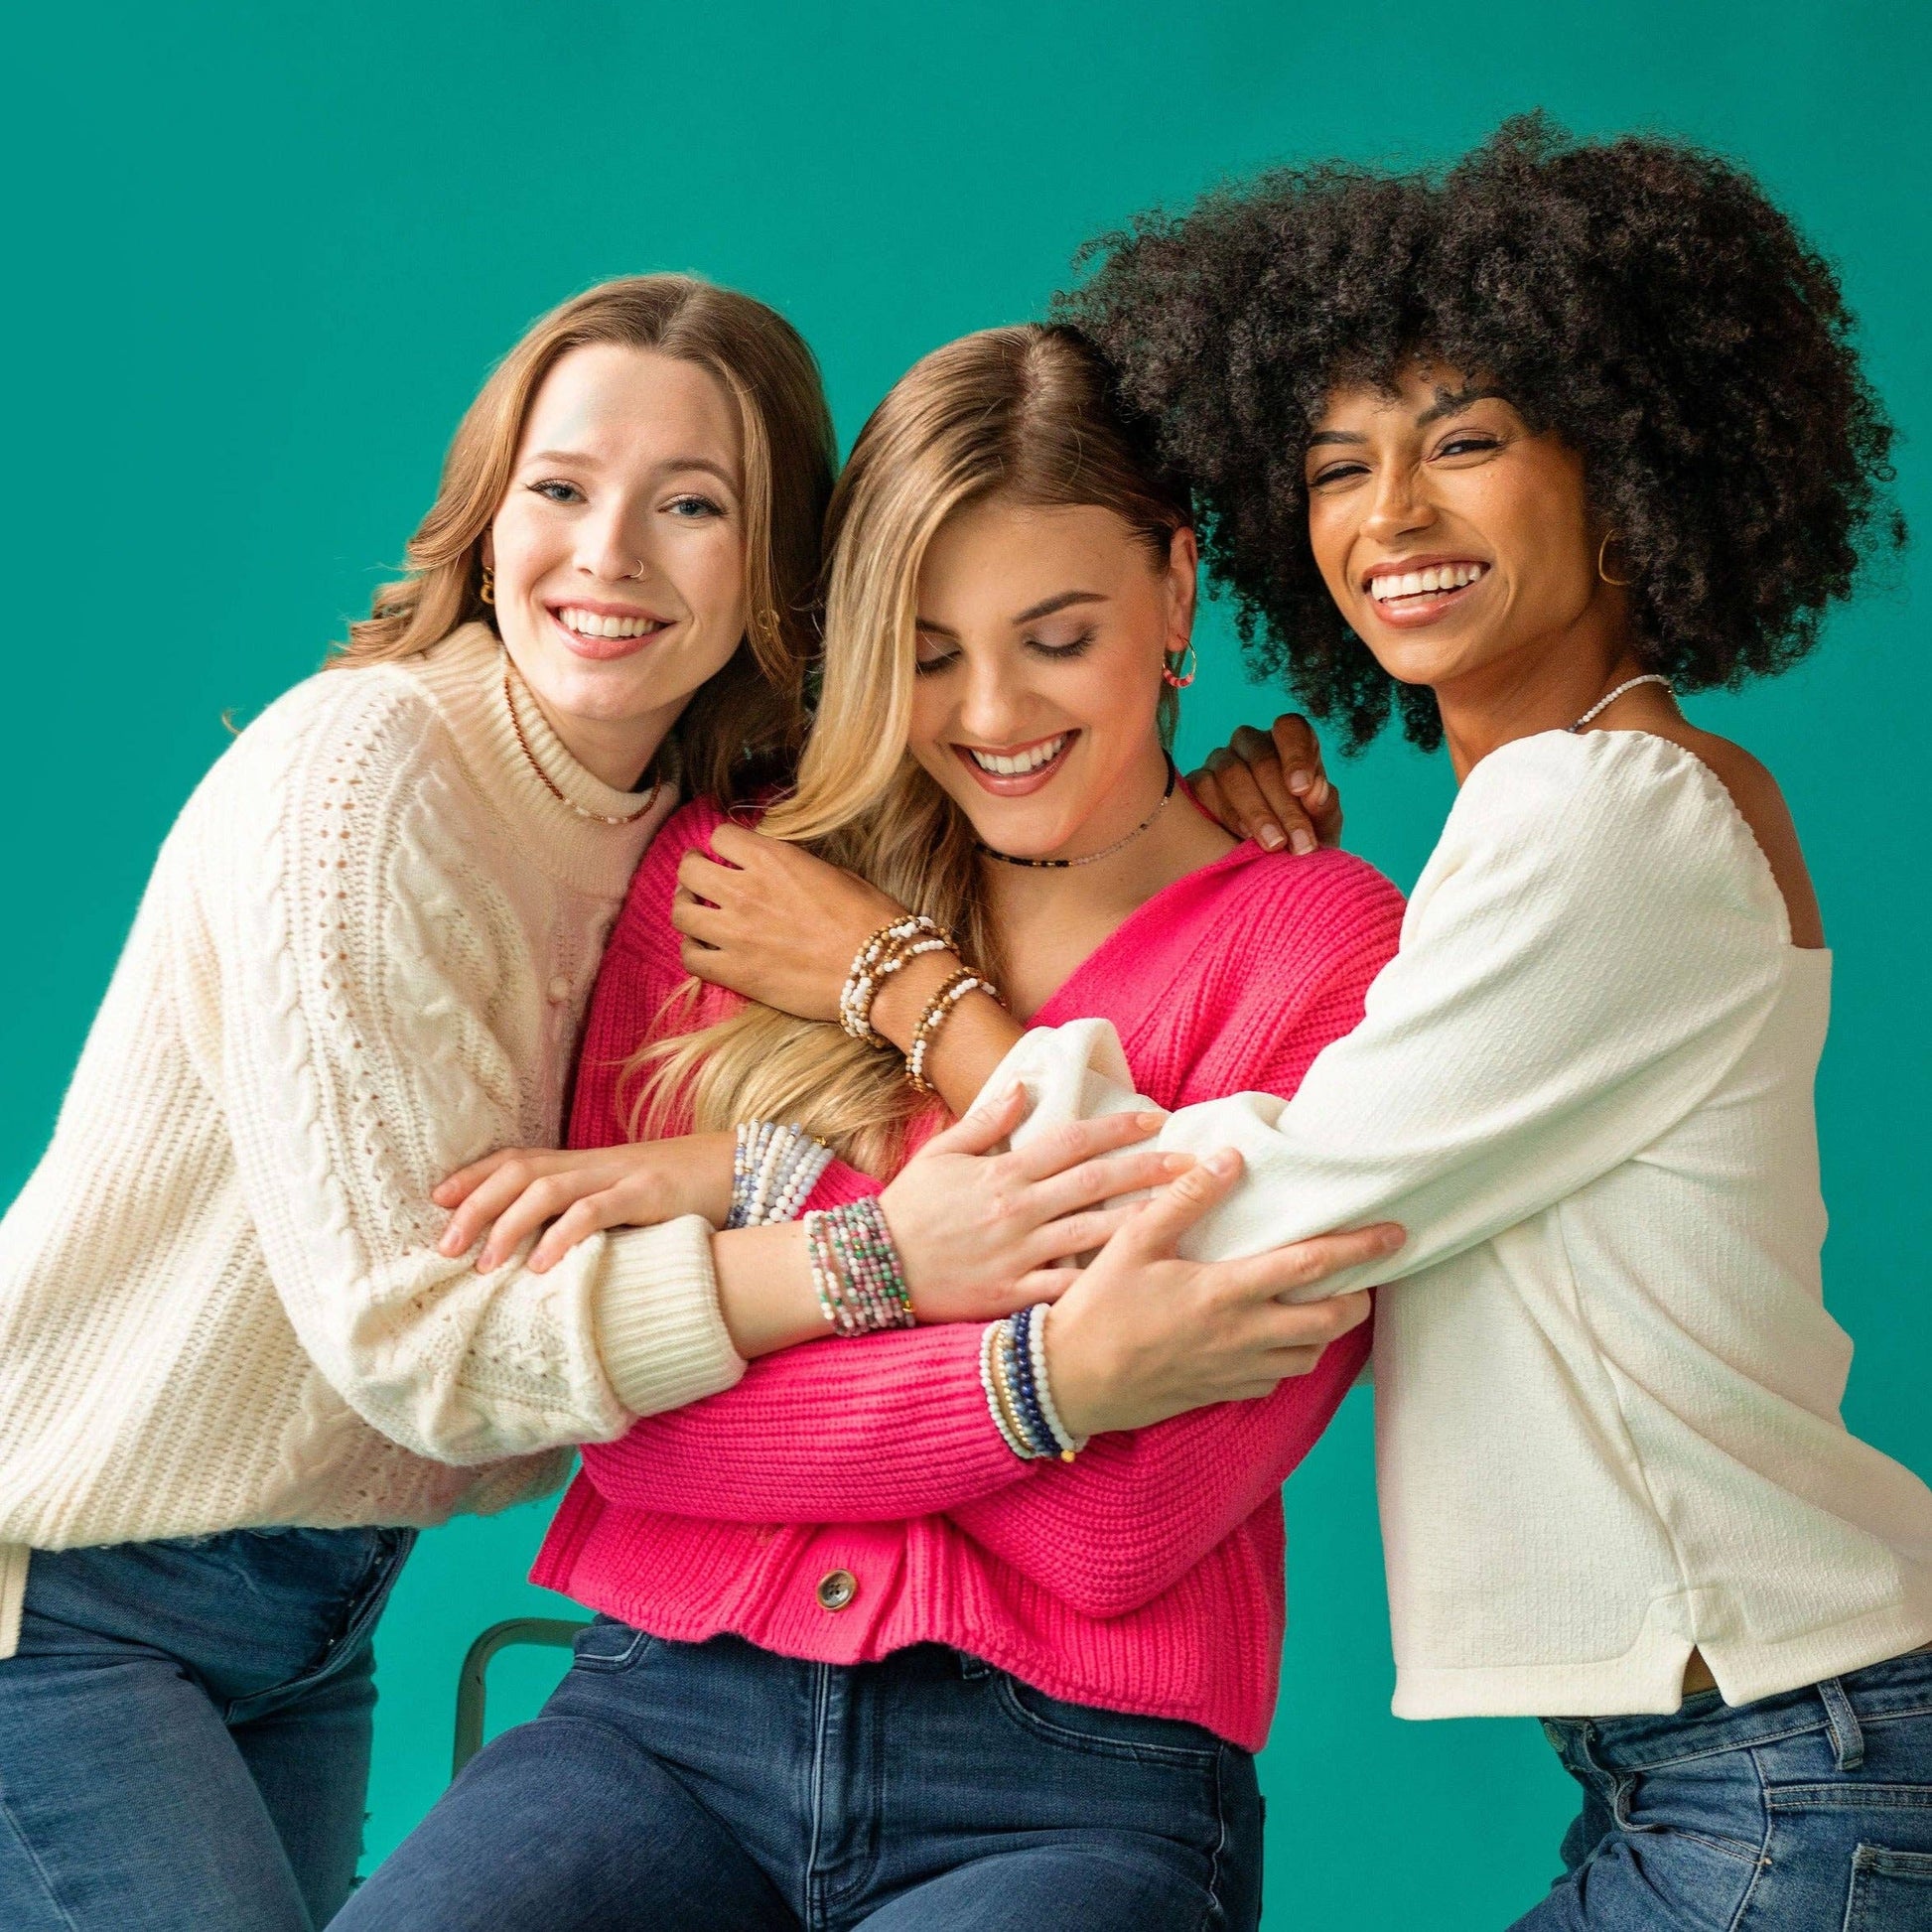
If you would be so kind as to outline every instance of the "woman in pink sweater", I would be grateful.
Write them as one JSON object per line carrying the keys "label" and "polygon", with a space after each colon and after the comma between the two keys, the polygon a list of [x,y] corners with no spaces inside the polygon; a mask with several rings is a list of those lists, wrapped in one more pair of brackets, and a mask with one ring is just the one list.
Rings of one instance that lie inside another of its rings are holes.
{"label": "woman in pink sweater", "polygon": [[[1249,1401],[1213,1405],[1173,1327],[1128,1319],[1096,1271],[1008,1322],[897,1328],[890,1246],[866,1199],[943,1120],[930,1085],[1004,1005],[1036,1024],[1099,1016],[1116,1025],[1142,1090],[1167,1107],[1249,1087],[1290,1095],[1318,1050],[1358,1023],[1366,986],[1396,948],[1400,897],[1365,865],[1335,851],[1292,860],[1235,843],[1176,786],[1166,751],[1194,607],[1190,499],[1118,413],[1104,364],[1071,331],[1028,327],[965,339],[918,364],[867,425],[834,504],[825,698],[797,790],[764,823],[850,868],[838,892],[934,914],[976,966],[967,983],[952,947],[900,930],[841,1003],[844,1030],[690,987],[678,945],[711,868],[751,838],[703,800],[671,819],[638,873],[608,952],[583,1052],[571,1139],[579,1148],[775,1120],[741,1134],[738,1185],[716,1218],[766,1219],[807,1207],[817,1275],[842,1335],[756,1362],[735,1389],[592,1449],[543,1548],[536,1578],[602,1611],[544,1716],[486,1749],[340,1922],[345,1926],[1254,1926],[1259,1916],[1260,1814],[1252,1761],[1272,1716],[1284,1612],[1281,1484],[1322,1429],[1365,1357],[1365,1326],[1323,1350],[1280,1351]],[[1159,1243],[1181,1208],[1156,1204],[1113,1247]],[[1143,1304],[1188,1293],[1187,1264],[1140,1276]],[[1322,1262],[1391,1251],[1397,1232],[1343,1236]],[[1203,1317],[1230,1326],[1276,1314],[1272,1283],[1247,1311]]]}

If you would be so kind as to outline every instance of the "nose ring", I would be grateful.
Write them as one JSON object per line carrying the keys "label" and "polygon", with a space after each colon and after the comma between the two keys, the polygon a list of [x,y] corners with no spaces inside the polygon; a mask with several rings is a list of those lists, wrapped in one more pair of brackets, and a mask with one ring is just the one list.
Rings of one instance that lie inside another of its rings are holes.
{"label": "nose ring", "polygon": [[626,579],[635,580],[640,580],[645,573],[646,565],[645,560],[639,559],[634,570],[625,574]]}

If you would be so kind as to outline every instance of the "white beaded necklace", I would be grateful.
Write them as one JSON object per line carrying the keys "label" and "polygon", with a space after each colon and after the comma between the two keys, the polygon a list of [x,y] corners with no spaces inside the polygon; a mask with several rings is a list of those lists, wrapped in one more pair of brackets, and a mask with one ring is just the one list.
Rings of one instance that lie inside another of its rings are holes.
{"label": "white beaded necklace", "polygon": [[1671,680],[1663,674],[1649,673],[1632,677],[1614,688],[1566,729],[1571,734],[1579,733],[1618,698],[1630,690],[1645,684],[1659,684],[1675,693]]}

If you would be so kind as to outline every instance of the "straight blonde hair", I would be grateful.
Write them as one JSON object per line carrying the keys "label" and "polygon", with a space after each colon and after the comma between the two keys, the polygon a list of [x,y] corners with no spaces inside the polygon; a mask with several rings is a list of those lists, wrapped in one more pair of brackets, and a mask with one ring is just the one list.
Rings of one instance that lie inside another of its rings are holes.
{"label": "straight blonde hair", "polygon": [[[980,864],[970,823],[907,752],[915,670],[917,579],[932,537],[964,505],[991,497],[1030,507],[1102,506],[1124,519],[1158,570],[1168,565],[1173,533],[1193,523],[1189,488],[1158,456],[1148,427],[1125,408],[1110,367],[1087,338],[1065,325],[1024,325],[975,333],[927,354],[898,381],[864,426],[834,492],[826,526],[827,577],[822,693],[794,791],[771,809],[759,828],[860,874],[903,905],[926,913],[955,933],[968,957],[997,976],[1000,954],[983,899]],[[632,1133],[662,1132],[687,1112],[694,1132],[721,1131],[759,1117],[802,1124],[858,1165],[883,1174],[902,1156],[906,1126],[925,1103],[909,1088],[897,1055],[850,1039],[835,1024],[808,1022],[754,1005],[711,1028],[638,1053],[625,1074],[642,1076]],[[1163,692],[1162,734],[1172,740],[1173,692]]]}
{"label": "straight blonde hair", "polygon": [[805,672],[817,645],[814,615],[822,523],[836,463],[836,446],[818,366],[806,343],[779,314],[751,297],[681,274],[620,278],[592,288],[539,319],[498,364],[463,418],[446,457],[437,498],[406,548],[407,577],[377,590],[370,618],[350,624],[347,644],[332,662],[345,667],[387,661],[426,650],[464,622],[492,620],[481,594],[483,541],[508,488],[530,405],[547,374],[570,349],[595,343],[652,349],[703,367],[730,393],[739,411],[746,463],[747,634],[733,658],[695,694],[670,734],[655,768],[690,789],[731,801],[783,774],[803,738]]}

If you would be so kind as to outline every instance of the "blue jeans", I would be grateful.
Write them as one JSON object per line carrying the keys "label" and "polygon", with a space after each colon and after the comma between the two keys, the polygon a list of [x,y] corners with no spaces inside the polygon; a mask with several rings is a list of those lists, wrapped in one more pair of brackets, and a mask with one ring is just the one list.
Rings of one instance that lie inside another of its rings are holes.
{"label": "blue jeans", "polygon": [[1921,1651],[1802,1690],[1731,1708],[1714,1692],[1698,1693],[1671,1716],[1550,1721],[1545,1727],[1586,1798],[1562,1849],[1566,1872],[1543,1902],[1517,1922],[1516,1932],[1652,1932],[1663,1927],[1729,1932],[1932,1932],[1932,1655]]}
{"label": "blue jeans", "polygon": [[30,1561],[20,1654],[0,1662],[0,1925],[8,1932],[311,1932],[329,1919],[351,1888],[361,1841],[373,1703],[371,1630],[414,1536],[410,1530],[265,1531],[37,1554]]}
{"label": "blue jeans", "polygon": [[787,1659],[729,1636],[694,1645],[658,1639],[602,1617],[579,1636],[573,1667],[538,1719],[495,1738],[347,1906],[337,1932],[470,1932],[524,1927],[551,1932],[959,1932],[1026,1927],[1047,1932],[1251,1932],[1259,1921],[1260,1805],[1252,1757],[1195,1725],[1060,1703],[942,1645],[918,1646],[852,1668]]}

